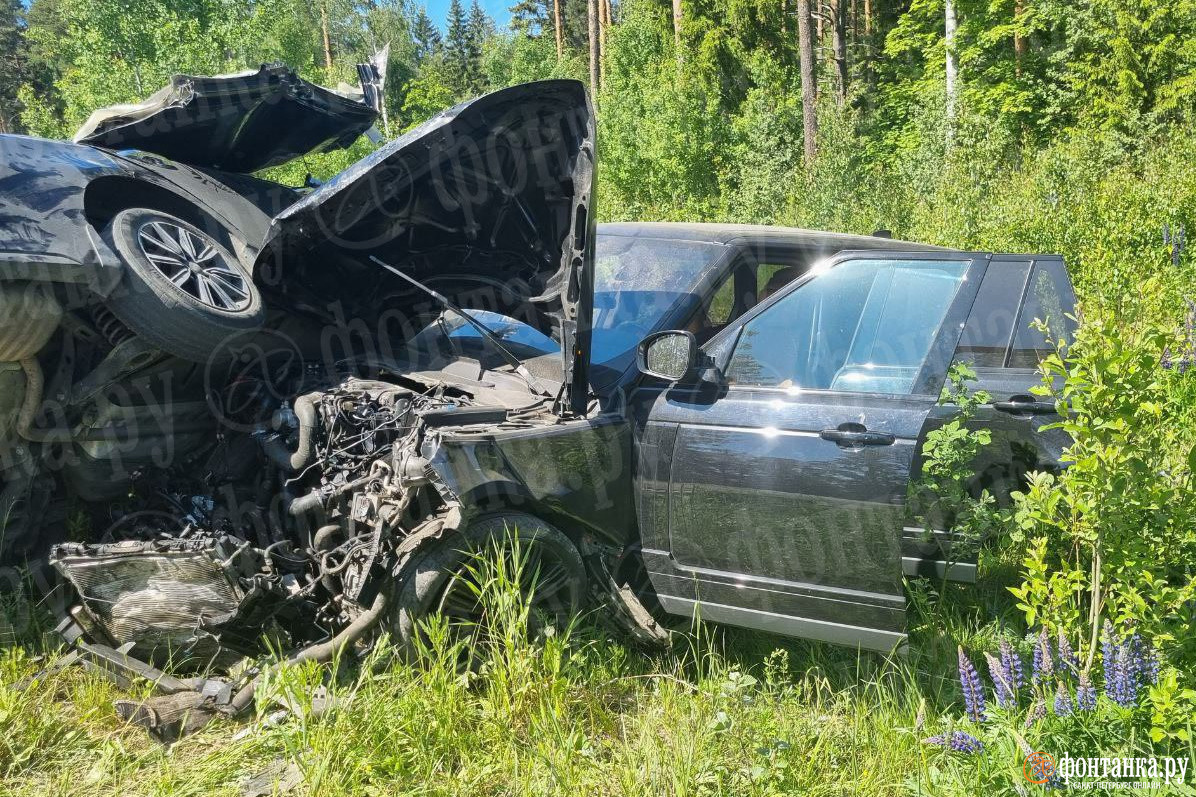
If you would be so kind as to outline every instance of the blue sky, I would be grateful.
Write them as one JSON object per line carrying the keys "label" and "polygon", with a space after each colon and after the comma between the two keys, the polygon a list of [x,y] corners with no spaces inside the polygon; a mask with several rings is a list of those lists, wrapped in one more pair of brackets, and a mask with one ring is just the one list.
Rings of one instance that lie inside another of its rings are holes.
{"label": "blue sky", "polygon": [[[481,0],[482,6],[490,16],[494,18],[499,28],[504,30],[510,18],[509,6],[514,4],[514,0]],[[444,31],[446,25],[446,20],[450,0],[426,0],[427,11],[432,20]],[[21,0],[24,6],[28,7],[30,0]],[[464,5],[468,10],[469,0],[462,0]]]}
{"label": "blue sky", "polygon": [[[510,19],[509,6],[514,4],[516,0],[480,0],[482,6],[489,16],[493,18],[500,30],[505,29]],[[446,21],[450,0],[425,0],[427,12],[430,18],[444,31],[446,27]],[[467,11],[472,0],[462,0],[463,5]]]}

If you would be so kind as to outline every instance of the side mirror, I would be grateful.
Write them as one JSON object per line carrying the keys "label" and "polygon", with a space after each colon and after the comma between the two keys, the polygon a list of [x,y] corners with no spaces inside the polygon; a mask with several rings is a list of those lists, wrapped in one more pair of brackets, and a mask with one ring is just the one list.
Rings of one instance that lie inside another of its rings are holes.
{"label": "side mirror", "polygon": [[685,331],[665,331],[651,334],[639,344],[637,352],[637,364],[640,371],[646,375],[673,382],[684,379],[693,372],[698,363],[698,350],[696,338],[692,333]]}

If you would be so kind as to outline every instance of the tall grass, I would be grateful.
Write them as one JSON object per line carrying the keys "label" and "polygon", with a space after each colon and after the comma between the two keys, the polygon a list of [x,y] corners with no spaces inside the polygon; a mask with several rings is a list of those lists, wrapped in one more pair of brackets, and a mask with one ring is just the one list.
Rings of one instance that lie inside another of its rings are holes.
{"label": "tall grass", "polygon": [[[439,620],[429,621],[419,661],[402,661],[383,640],[364,661],[283,669],[261,690],[258,718],[251,723],[217,722],[166,750],[117,718],[110,707],[119,692],[104,679],[74,667],[45,676],[19,692],[14,687],[57,656],[35,640],[7,650],[0,664],[0,793],[18,795],[174,795],[239,794],[244,778],[266,771],[265,781],[295,779],[298,795],[398,794],[486,795],[575,793],[608,795],[801,794],[821,795],[974,794],[981,785],[1018,782],[1021,760],[1010,755],[967,760],[922,744],[921,739],[956,712],[957,692],[947,647],[934,642],[944,622],[960,640],[1014,632],[1016,617],[990,613],[996,586],[944,597],[922,593],[911,654],[893,658],[699,624],[679,634],[671,650],[649,654],[603,636],[587,620],[528,639],[528,606],[518,593],[520,558],[496,557],[481,561],[477,581],[490,623],[473,644],[479,655],[477,667],[462,667],[461,638]],[[327,691],[327,708],[311,698],[319,688]]]}

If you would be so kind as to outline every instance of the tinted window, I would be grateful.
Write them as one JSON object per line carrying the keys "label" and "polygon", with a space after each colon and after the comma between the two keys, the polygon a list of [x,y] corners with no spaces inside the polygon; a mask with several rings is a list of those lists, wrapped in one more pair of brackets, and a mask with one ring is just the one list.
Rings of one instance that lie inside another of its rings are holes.
{"label": "tinted window", "polygon": [[854,392],[909,393],[966,272],[968,261],[931,261],[866,259],[843,262],[801,285],[744,326],[728,367],[728,379],[738,384]]}
{"label": "tinted window", "polygon": [[1029,260],[1018,262],[996,261],[989,264],[971,313],[961,337],[955,357],[982,367],[1000,367],[1004,366],[1030,264]]}
{"label": "tinted window", "polygon": [[1013,348],[1009,356],[1008,367],[1035,368],[1039,361],[1054,350],[1046,335],[1032,324],[1037,319],[1047,325],[1050,337],[1056,340],[1070,338],[1073,322],[1065,316],[1073,311],[1073,301],[1069,283],[1062,262],[1057,260],[1036,261],[1026,288],[1024,302],[1017,323]]}

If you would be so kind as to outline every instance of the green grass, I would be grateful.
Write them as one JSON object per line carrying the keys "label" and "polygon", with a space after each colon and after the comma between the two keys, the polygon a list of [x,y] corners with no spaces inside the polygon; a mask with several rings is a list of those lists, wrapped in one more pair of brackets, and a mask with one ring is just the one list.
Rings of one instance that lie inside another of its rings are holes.
{"label": "green grass", "polygon": [[[852,795],[1017,793],[1023,755],[1013,746],[994,745],[983,757],[963,757],[920,743],[959,713],[952,659],[957,641],[980,646],[1017,626],[1001,593],[1001,569],[991,568],[987,587],[952,591],[945,613],[922,601],[914,613],[912,654],[901,660],[730,629],[699,626],[666,652],[650,656],[603,637],[583,622],[532,644],[522,641],[526,618],[501,572],[483,583],[496,595],[495,626],[478,672],[462,672],[448,630],[433,622],[421,663],[402,663],[382,644],[360,665],[291,668],[270,679],[253,722],[219,721],[166,750],[117,718],[111,704],[121,694],[104,679],[74,667],[46,677],[21,692],[11,687],[48,663],[32,656],[43,648],[38,637],[6,649],[0,666],[0,795],[184,795],[239,794],[241,779],[267,771],[276,779],[290,769],[302,778],[293,794],[523,795],[527,794],[666,795]],[[335,697],[332,710],[314,716],[308,694],[323,682]],[[266,720],[284,701],[298,710],[280,723]]]}

